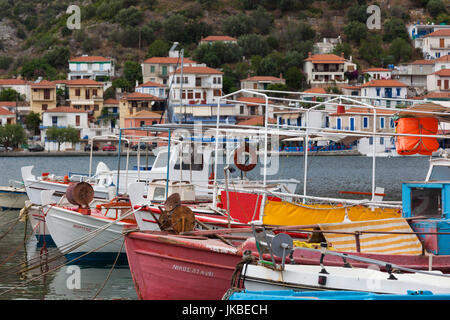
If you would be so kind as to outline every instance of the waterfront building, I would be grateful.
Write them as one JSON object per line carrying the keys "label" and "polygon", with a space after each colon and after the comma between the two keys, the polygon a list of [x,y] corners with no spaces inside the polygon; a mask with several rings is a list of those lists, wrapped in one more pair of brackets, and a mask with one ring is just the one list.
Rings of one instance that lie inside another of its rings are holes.
{"label": "waterfront building", "polygon": [[344,58],[343,54],[339,56],[332,54],[318,54],[314,55],[310,52],[307,59],[304,60],[304,67],[303,69],[307,77],[307,84],[313,87],[320,87],[325,88],[333,86],[340,87],[348,85],[349,81],[345,76],[345,72],[353,72],[358,68],[352,61],[352,57],[348,60]]}
{"label": "waterfront building", "polygon": [[68,89],[68,102],[70,106],[75,109],[87,111],[90,117],[90,121],[94,121],[94,119],[100,116],[103,105],[103,84],[94,80],[88,79],[69,80],[66,85]]}
{"label": "waterfront building", "polygon": [[42,112],[55,108],[57,104],[56,86],[52,81],[43,80],[38,82],[32,83],[30,86],[31,91],[30,100],[31,111],[38,113],[42,116]]}

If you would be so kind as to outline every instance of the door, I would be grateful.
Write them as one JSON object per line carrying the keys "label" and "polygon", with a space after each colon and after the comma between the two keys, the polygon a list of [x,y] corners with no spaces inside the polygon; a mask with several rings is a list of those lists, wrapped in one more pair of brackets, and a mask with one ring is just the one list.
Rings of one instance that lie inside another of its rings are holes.
{"label": "door", "polygon": [[444,80],[444,89],[447,90],[449,89],[449,80]]}
{"label": "door", "polygon": [[355,118],[350,118],[350,130],[353,131],[355,130]]}
{"label": "door", "polygon": [[444,46],[444,38],[440,38],[440,48],[443,48]]}
{"label": "door", "polygon": [[340,130],[342,126],[342,119],[341,118],[337,118],[337,129]]}

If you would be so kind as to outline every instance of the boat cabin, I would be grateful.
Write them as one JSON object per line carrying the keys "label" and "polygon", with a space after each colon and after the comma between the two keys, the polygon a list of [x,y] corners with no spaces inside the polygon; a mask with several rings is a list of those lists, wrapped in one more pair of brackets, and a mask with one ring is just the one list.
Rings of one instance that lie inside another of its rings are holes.
{"label": "boat cabin", "polygon": [[[438,255],[450,255],[450,179],[445,181],[433,181],[411,182],[403,183],[402,190],[403,217],[408,218],[418,217],[410,221],[410,225],[415,232],[422,232],[431,234],[418,234],[419,238],[428,252]],[[441,170],[444,168],[440,167],[437,169]]]}

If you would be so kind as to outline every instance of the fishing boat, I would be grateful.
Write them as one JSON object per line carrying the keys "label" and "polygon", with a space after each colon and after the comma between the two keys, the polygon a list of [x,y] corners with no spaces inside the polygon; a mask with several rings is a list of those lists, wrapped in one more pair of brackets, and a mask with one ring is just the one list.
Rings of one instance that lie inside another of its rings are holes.
{"label": "fishing boat", "polygon": [[321,291],[301,291],[291,290],[269,291],[262,291],[240,290],[229,294],[224,300],[315,300],[313,301],[322,300],[393,300],[410,300],[414,301],[419,300],[450,300],[450,295],[446,294],[435,294],[429,291],[410,291],[405,294],[380,294],[368,292],[352,291],[335,291],[331,290]]}
{"label": "fishing boat", "polygon": [[28,215],[28,219],[32,228],[34,234],[38,242],[37,245],[40,246],[56,246],[50,234],[47,226],[45,222],[45,218],[46,214],[42,206],[33,205],[31,201],[27,200],[24,207],[26,210]]}
{"label": "fishing boat", "polygon": [[[285,234],[280,233],[268,241],[269,236],[265,234],[263,238],[268,242],[258,242],[259,262],[245,265],[240,276],[246,289],[254,291],[277,290],[287,290],[291,289],[301,291],[326,290],[357,291],[388,294],[405,294],[409,291],[428,291],[438,294],[450,294],[450,275],[445,275],[439,271],[428,272],[406,268],[382,261],[341,253],[328,251],[325,243],[321,249],[307,249],[311,251],[315,251],[320,254],[319,265],[311,265],[295,264],[295,259],[291,259],[291,264],[286,264],[286,258],[296,250],[304,252],[306,248],[294,247],[292,238]],[[342,259],[344,266],[327,266],[323,260],[326,255],[333,255]],[[281,264],[274,261],[265,261],[262,252],[264,247],[269,248],[271,259],[275,256],[281,258]],[[352,266],[353,261],[362,261],[370,264],[370,268],[360,268]],[[378,270],[381,266],[388,271]]]}
{"label": "fishing boat", "polygon": [[136,226],[136,222],[132,214],[132,210],[128,201],[118,201],[99,204],[92,203],[94,191],[91,185],[83,182],[69,186],[66,194],[69,205],[55,204],[44,206],[46,227],[59,250],[68,260],[76,260],[83,263],[102,264],[110,264],[117,258],[119,263],[126,263],[125,249],[122,245],[123,240],[122,233],[124,226]]}
{"label": "fishing boat", "polygon": [[22,182],[11,180],[9,182],[9,186],[0,186],[0,209],[5,210],[14,210],[21,209],[25,206],[25,201],[28,199],[26,191]]}
{"label": "fishing boat", "polygon": [[219,240],[202,237],[183,236],[156,231],[152,232],[134,232],[125,232],[125,246],[130,269],[137,293],[139,299],[150,300],[219,300],[229,287],[231,278],[237,263],[241,260],[242,252],[238,247],[231,246]]}

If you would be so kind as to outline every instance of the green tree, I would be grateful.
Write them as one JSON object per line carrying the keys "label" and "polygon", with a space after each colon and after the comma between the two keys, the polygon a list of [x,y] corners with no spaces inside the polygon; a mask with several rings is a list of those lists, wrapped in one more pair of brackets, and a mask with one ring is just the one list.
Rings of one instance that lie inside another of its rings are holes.
{"label": "green tree", "polygon": [[295,67],[290,67],[285,74],[284,77],[286,81],[286,85],[291,89],[297,90],[303,87],[304,87],[306,79],[305,75],[302,72],[299,68]]}
{"label": "green tree", "polygon": [[53,79],[56,75],[56,69],[51,66],[45,59],[41,58],[34,58],[23,63],[22,67],[20,72],[24,78],[29,79],[35,79],[40,76],[44,78],[48,78]]}
{"label": "green tree", "polygon": [[186,22],[186,18],[179,14],[175,14],[164,20],[162,24],[163,33],[166,40],[171,41],[185,42],[186,34],[185,26]]}
{"label": "green tree", "polygon": [[343,54],[344,52],[344,56],[346,59],[350,59],[349,58],[352,53],[352,49],[351,46],[347,43],[343,42],[345,43],[340,43],[336,45],[333,51],[333,54],[340,56],[342,52]]}
{"label": "green tree", "polygon": [[25,121],[26,128],[32,132],[33,132],[34,135],[39,135],[40,133],[40,125],[41,121],[40,114],[32,111],[26,116]]}
{"label": "green tree", "polygon": [[381,36],[377,35],[372,35],[367,38],[362,40],[359,49],[359,54],[362,59],[366,61],[370,64],[376,66],[381,66],[381,61],[383,57],[384,52],[383,52]]}
{"label": "green tree", "polygon": [[243,35],[239,37],[238,41],[238,45],[242,48],[242,52],[244,56],[249,57],[253,55],[257,54],[265,56],[270,52],[270,48],[267,42],[263,36],[255,34],[246,34],[248,35]]}
{"label": "green tree", "polygon": [[68,48],[69,47],[56,47],[46,52],[43,57],[47,64],[51,65],[56,68],[65,68],[70,57],[70,52]]}
{"label": "green tree", "polygon": [[76,128],[69,127],[65,128],[51,127],[46,130],[46,136],[49,141],[57,142],[58,146],[58,151],[60,151],[60,147],[62,143],[68,142],[73,144],[79,142],[79,130],[75,129]]}
{"label": "green tree", "polygon": [[18,148],[19,145],[26,142],[26,134],[24,130],[20,125],[16,124],[7,124],[3,126],[0,126],[0,143],[6,147]]}
{"label": "green tree", "polygon": [[202,63],[206,63],[210,67],[216,68],[226,63],[231,63],[238,62],[242,55],[242,49],[238,45],[230,43],[216,42],[212,44],[203,44],[197,47],[193,54],[194,59],[198,62]]}
{"label": "green tree", "polygon": [[440,0],[430,0],[427,5],[426,8],[427,10],[433,18],[436,18],[439,14],[443,13],[447,13],[446,7],[444,3]]}
{"label": "green tree", "polygon": [[160,39],[157,39],[151,43],[148,48],[147,55],[147,57],[162,57],[167,56],[168,52],[170,48],[170,44],[169,43],[165,41]]}
{"label": "green tree", "polygon": [[269,33],[271,28],[273,24],[273,16],[268,12],[261,6],[259,6],[256,10],[252,12],[250,16],[253,20],[253,24],[255,29],[257,33],[265,35]]}
{"label": "green tree", "polygon": [[125,9],[120,10],[117,15],[115,20],[123,26],[137,26],[142,21],[143,13],[143,12],[133,6],[130,7]]}
{"label": "green tree", "polygon": [[20,93],[15,90],[11,88],[7,88],[1,91],[0,92],[0,101],[24,101],[25,99]]}
{"label": "green tree", "polygon": [[402,38],[397,38],[392,41],[392,42],[389,48],[389,54],[393,57],[394,63],[404,62],[410,60],[412,55],[412,48],[408,42]]}
{"label": "green tree", "polygon": [[349,41],[353,41],[357,43],[358,44],[360,43],[361,39],[365,39],[367,35],[367,26],[363,23],[356,21],[352,21],[344,27],[344,33]]}
{"label": "green tree", "polygon": [[112,81],[112,87],[122,89],[122,90],[127,92],[131,92],[134,87],[134,85],[131,86],[129,82],[124,78],[117,78]]}
{"label": "green tree", "polygon": [[129,82],[131,87],[135,86],[137,80],[141,84],[142,82],[142,70],[141,66],[138,62],[134,61],[126,61],[124,65],[123,74],[124,78]]}
{"label": "green tree", "polygon": [[238,13],[240,14],[230,16],[225,19],[223,23],[222,28],[225,34],[230,35],[228,36],[238,37],[245,34],[251,33],[252,29],[254,25],[254,22],[252,18],[243,13]]}
{"label": "green tree", "polygon": [[386,42],[390,42],[395,39],[398,38],[402,38],[406,40],[410,39],[404,23],[401,19],[397,18],[393,18],[385,21],[383,25],[383,41]]}
{"label": "green tree", "polygon": [[349,22],[353,21],[357,21],[365,24],[368,18],[367,9],[367,5],[365,4],[359,5],[361,4],[355,3],[348,9],[347,14],[347,18]]}
{"label": "green tree", "polygon": [[6,70],[10,67],[14,60],[12,57],[8,56],[0,56],[0,69]]}

